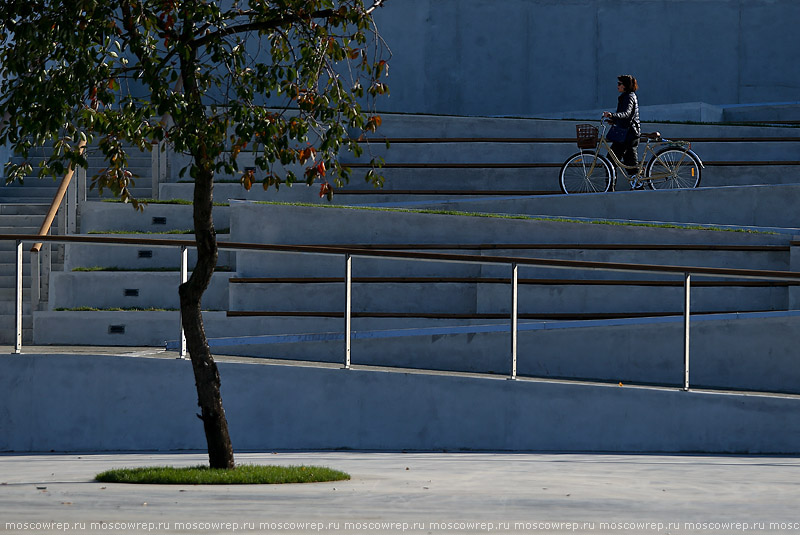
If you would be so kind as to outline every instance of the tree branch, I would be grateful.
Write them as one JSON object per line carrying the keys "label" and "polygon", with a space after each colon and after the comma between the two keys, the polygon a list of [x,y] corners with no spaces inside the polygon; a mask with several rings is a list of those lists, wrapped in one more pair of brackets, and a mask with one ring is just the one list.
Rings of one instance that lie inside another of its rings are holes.
{"label": "tree branch", "polygon": [[[313,12],[309,14],[295,14],[288,16],[281,16],[268,21],[254,22],[243,24],[222,29],[212,33],[207,34],[191,43],[191,46],[196,49],[200,48],[208,42],[228,36],[246,32],[274,29],[284,25],[299,22],[303,20],[310,19],[326,18],[334,15],[338,12],[330,9]],[[385,4],[386,0],[373,0],[372,6],[365,11],[366,15],[372,13],[376,8],[381,7]]]}

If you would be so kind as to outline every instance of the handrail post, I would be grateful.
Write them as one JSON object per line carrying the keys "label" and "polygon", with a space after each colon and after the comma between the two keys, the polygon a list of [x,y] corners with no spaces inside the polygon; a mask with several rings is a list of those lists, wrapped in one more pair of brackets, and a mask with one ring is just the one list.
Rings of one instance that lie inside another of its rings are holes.
{"label": "handrail post", "polygon": [[[180,284],[186,283],[188,279],[188,247],[184,245],[181,248],[180,282]],[[187,351],[186,337],[182,321],[182,315],[179,311],[179,321],[180,325],[179,340],[180,346],[178,359],[186,359]]]}
{"label": "handrail post", "polygon": [[15,285],[15,341],[14,354],[20,354],[22,345],[22,316],[23,312],[22,299],[22,283],[23,279],[22,260],[23,259],[22,240],[16,240],[16,262]]}
{"label": "handrail post", "polygon": [[[64,204],[66,220],[66,229],[62,230],[62,234],[68,235],[71,234],[75,234],[77,230],[77,219],[78,201],[77,180],[71,180],[68,185]],[[79,181],[79,172],[77,172],[78,176]]]}
{"label": "handrail post", "polygon": [[43,245],[42,249],[43,253],[40,260],[41,283],[40,296],[40,300],[49,301],[49,281],[52,270],[52,245],[49,241]]}
{"label": "handrail post", "polygon": [[510,327],[511,339],[511,367],[509,379],[515,381],[517,374],[517,357],[518,335],[518,263],[512,263],[511,288],[511,323]]}
{"label": "handrail post", "polygon": [[352,256],[348,252],[345,256],[345,299],[344,322],[344,362],[343,369],[350,369],[351,365],[351,321],[352,299]]}
{"label": "handrail post", "polygon": [[31,286],[30,299],[32,312],[37,310],[41,297],[41,286],[40,263],[40,256],[38,251],[30,253],[30,267],[31,265],[30,274]]}
{"label": "handrail post", "polygon": [[151,192],[153,200],[159,198],[160,168],[159,162],[160,158],[160,150],[161,144],[157,142],[153,142],[151,145],[151,186],[152,190]]}
{"label": "handrail post", "polygon": [[691,281],[691,274],[687,272],[684,275],[684,372],[683,391],[689,391],[689,361],[690,339],[690,303]]}
{"label": "handrail post", "polygon": [[81,217],[87,198],[87,173],[86,169],[79,167],[77,170],[77,191],[76,214],[76,226],[75,233],[79,233],[79,225],[77,221]]}

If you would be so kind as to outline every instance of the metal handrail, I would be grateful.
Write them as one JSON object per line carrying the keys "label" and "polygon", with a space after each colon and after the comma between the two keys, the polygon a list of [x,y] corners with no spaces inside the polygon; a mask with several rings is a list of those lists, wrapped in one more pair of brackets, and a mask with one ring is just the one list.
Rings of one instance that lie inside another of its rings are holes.
{"label": "metal handrail", "polygon": [[[760,270],[670,265],[621,263],[522,257],[469,255],[459,254],[415,252],[399,250],[366,249],[362,247],[310,245],[265,244],[242,242],[228,242],[220,241],[217,248],[226,250],[292,252],[375,257],[444,262],[508,265],[514,263],[531,266],[570,269],[656,273],[682,275],[687,272],[697,275],[720,277],[767,280],[800,281],[800,272],[775,270]],[[91,243],[111,245],[145,245],[171,247],[194,247],[196,243],[192,240],[160,239],[156,238],[133,238],[79,235],[69,236],[37,236],[13,234],[0,234],[0,240],[17,240],[30,241],[34,238],[47,242],[70,243]]]}
{"label": "metal handrail", "polygon": [[[683,389],[689,391],[689,348],[691,279],[693,275],[789,281],[800,281],[800,272],[773,270],[760,270],[690,266],[619,263],[536,258],[505,257],[416,252],[397,250],[369,250],[362,247],[270,244],[239,242],[219,242],[218,247],[223,250],[308,253],[343,256],[345,260],[345,325],[344,368],[350,368],[351,337],[352,257],[374,257],[439,262],[490,264],[503,264],[511,267],[511,306],[510,321],[511,347],[509,379],[515,379],[517,367],[518,269],[520,265],[569,269],[656,273],[682,275],[684,282],[684,371]],[[0,234],[0,241],[15,241],[17,253],[17,289],[16,316],[17,334],[14,353],[20,353],[22,342],[21,328],[22,306],[22,243],[36,239],[48,242],[167,247],[176,247],[181,249],[180,281],[185,283],[187,271],[187,248],[196,246],[193,240],[109,237],[104,236],[35,236],[20,234]],[[185,356],[185,343],[181,343],[180,358]],[[184,340],[182,325],[179,340]]]}

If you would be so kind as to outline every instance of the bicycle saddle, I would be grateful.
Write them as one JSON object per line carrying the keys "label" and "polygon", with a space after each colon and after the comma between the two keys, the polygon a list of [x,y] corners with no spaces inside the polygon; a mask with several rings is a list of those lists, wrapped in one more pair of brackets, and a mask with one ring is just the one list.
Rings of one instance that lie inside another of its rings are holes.
{"label": "bicycle saddle", "polygon": [[655,131],[657,132],[647,133],[643,132],[639,135],[641,139],[646,139],[654,141],[657,141],[661,139],[661,135],[660,132]]}

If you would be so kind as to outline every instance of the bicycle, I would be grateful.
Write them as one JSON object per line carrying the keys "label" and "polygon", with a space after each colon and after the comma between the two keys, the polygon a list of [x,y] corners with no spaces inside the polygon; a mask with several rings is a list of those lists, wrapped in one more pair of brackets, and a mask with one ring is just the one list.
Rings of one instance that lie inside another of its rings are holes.
{"label": "bicycle", "polygon": [[[696,188],[700,183],[703,164],[699,157],[691,149],[691,143],[686,141],[674,141],[663,138],[659,132],[640,134],[640,141],[646,141],[643,156],[636,167],[628,166],[621,162],[611,150],[610,145],[605,138],[605,133],[608,123],[601,118],[599,127],[589,124],[580,124],[576,125],[578,147],[580,151],[567,159],[561,167],[559,176],[561,191],[567,194],[615,191],[618,169],[631,184],[631,189],[671,189]],[[599,154],[604,147],[608,151],[608,157]]]}

